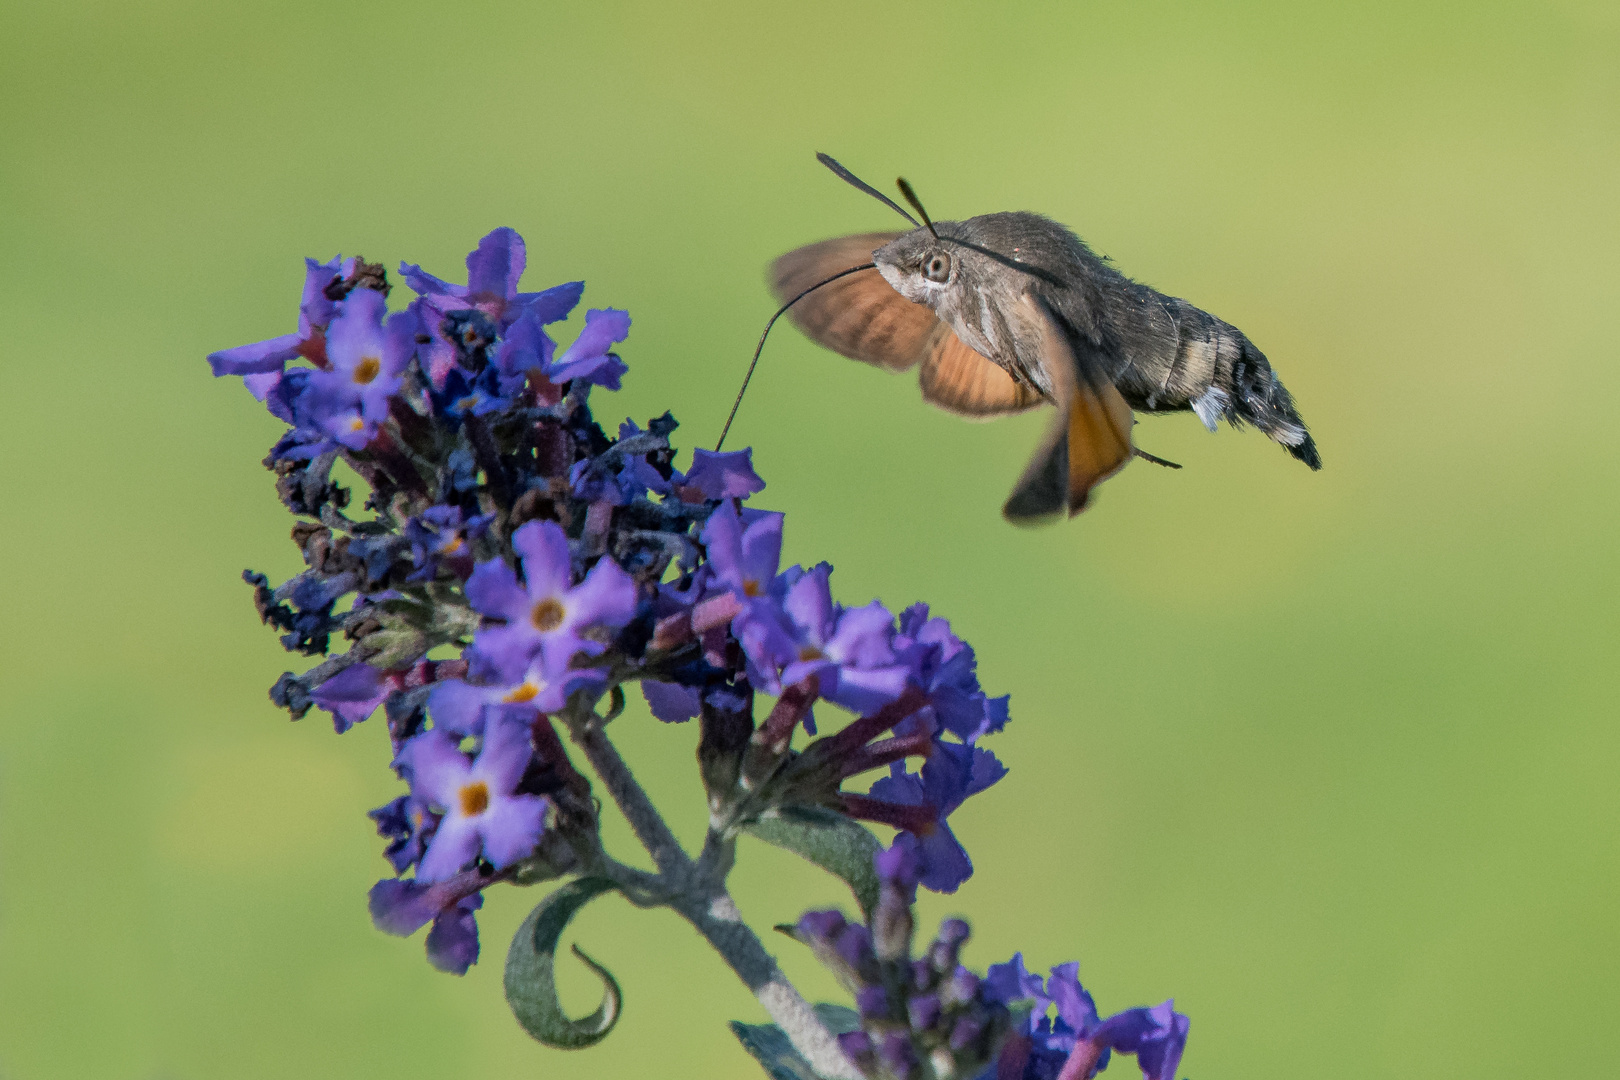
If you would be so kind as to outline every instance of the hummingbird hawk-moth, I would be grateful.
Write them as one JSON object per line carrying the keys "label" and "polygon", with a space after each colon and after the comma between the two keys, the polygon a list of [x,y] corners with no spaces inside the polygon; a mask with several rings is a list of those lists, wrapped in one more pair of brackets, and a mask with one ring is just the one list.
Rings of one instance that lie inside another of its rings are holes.
{"label": "hummingbird hawk-moth", "polygon": [[1036,213],[1003,211],[959,221],[932,221],[904,178],[899,189],[923,219],[922,223],[826,155],[817,156],[839,176],[901,213],[916,226],[911,231],[862,233],[810,244],[779,257],[770,268],[771,288],[799,328],[814,341],[845,356],[895,372],[917,368],[923,398],[952,413],[977,420],[1051,404],[1057,415],[1004,507],[1005,517],[1022,523],[1086,508],[1091,490],[1138,455],[1168,465],[1132,444],[1133,412],[1192,411],[1212,432],[1221,418],[1236,427],[1251,423],[1312,469],[1321,468],[1314,440],[1265,356],[1236,328],[1181,299],[1166,295],[1123,276],[1063,225]]}

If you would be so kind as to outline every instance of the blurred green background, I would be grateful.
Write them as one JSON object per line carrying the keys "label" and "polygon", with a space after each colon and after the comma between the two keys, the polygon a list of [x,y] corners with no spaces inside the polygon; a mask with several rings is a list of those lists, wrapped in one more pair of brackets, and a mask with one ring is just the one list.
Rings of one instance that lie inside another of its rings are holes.
{"label": "blurred green background", "polygon": [[[206,352],[292,330],[304,255],[417,261],[453,281],[478,237],[505,223],[529,239],[531,288],[584,276],[587,304],[630,308],[629,383],[595,404],[604,422],[675,410],[681,446],[711,445],[769,306],[762,267],[789,246],[897,222],[814,164],[823,149],[877,183],[904,171],[939,218],[1030,208],[1065,221],[1128,273],[1235,322],[1270,355],[1314,428],[1327,468],[1313,475],[1254,432],[1207,435],[1191,416],[1143,421],[1138,442],[1186,469],[1129,468],[1080,520],[1039,531],[1012,530],[997,512],[1044,419],[967,425],[920,404],[915,385],[823,354],[785,327],[768,350],[735,432],[771,485],[758,503],[788,512],[787,558],[833,561],[842,599],[931,600],[979,650],[986,687],[1013,695],[1013,725],[992,744],[1013,772],[955,819],[979,873],[923,912],[972,918],[976,967],[1022,949],[1036,968],[1074,958],[1105,1011],[1174,997],[1195,1022],[1183,1072],[1193,1077],[1512,1077],[1600,1070],[1620,1052],[1616,726],[1616,298],[1620,277],[1620,11],[1611,2],[1180,6],[1155,4],[214,4],[210,2],[8,4],[0,19],[0,311],[3,322],[4,678],[0,794],[0,1075],[8,1080],[335,1077],[756,1076],[722,1024],[759,1009],[679,920],[603,901],[570,932],[623,978],[628,1008],[617,1034],[592,1052],[548,1052],[519,1033],[500,997],[500,958],[535,892],[497,891],[482,917],[486,960],[458,981],[368,925],[364,892],[386,869],[364,811],[396,793],[376,721],[336,739],[319,714],[293,726],[264,697],[289,660],[253,616],[243,566],[289,575],[298,559],[260,458],[280,429],[233,381],[208,378]],[[691,761],[696,734],[639,715],[621,721],[626,750],[686,838],[704,821]],[[734,879],[743,913],[761,927],[845,898],[830,880],[755,845]],[[834,993],[795,944],[774,947],[810,994]],[[588,1010],[594,988],[569,966],[568,1004]]]}

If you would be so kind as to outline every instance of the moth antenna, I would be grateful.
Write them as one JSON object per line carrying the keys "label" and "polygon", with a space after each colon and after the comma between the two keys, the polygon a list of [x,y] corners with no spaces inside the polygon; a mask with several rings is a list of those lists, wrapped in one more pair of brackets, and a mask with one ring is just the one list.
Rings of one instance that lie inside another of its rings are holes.
{"label": "moth antenna", "polygon": [[911,223],[913,227],[920,227],[920,223],[905,210],[888,197],[870,185],[861,180],[829,155],[818,152],[816,156],[819,161],[836,175],[853,186],[877,199],[894,210]]}
{"label": "moth antenna", "polygon": [[906,199],[922,218],[924,224],[937,241],[940,238],[930,218],[910,184],[904,177],[897,177],[897,184],[901,192]]}
{"label": "moth antenna", "polygon": [[840,271],[804,290],[783,305],[771,316],[757,344],[743,381],[715,447],[715,453],[720,452],[758,362],[767,337],[776,321],[801,299],[823,286],[854,273],[877,268],[875,263],[867,263]]}

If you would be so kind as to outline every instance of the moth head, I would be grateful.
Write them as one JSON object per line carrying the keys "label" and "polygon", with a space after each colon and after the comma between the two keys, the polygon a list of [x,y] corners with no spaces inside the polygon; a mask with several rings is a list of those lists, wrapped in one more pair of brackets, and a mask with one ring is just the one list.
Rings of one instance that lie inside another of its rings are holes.
{"label": "moth head", "polygon": [[899,237],[873,252],[873,259],[880,273],[891,286],[909,300],[933,306],[943,294],[958,283],[962,267],[961,254],[947,239],[938,238],[926,229],[918,229]]}

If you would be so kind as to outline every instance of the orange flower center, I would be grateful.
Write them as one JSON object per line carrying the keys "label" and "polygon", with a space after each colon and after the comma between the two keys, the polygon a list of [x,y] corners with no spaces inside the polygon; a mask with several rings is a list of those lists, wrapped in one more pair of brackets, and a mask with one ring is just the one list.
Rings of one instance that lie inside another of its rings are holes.
{"label": "orange flower center", "polygon": [[562,623],[565,613],[563,605],[554,597],[548,597],[533,606],[531,613],[531,621],[536,630],[542,633],[550,632],[558,628]]}
{"label": "orange flower center", "polygon": [[533,682],[525,681],[502,698],[504,703],[526,703],[534,699],[540,693],[540,688]]}
{"label": "orange flower center", "polygon": [[806,645],[800,648],[798,656],[800,661],[811,661],[823,659],[826,655],[818,647]]}
{"label": "orange flower center", "polygon": [[462,787],[459,792],[460,809],[463,816],[469,817],[479,815],[487,809],[489,802],[489,792],[487,784],[483,781],[475,781]]}
{"label": "orange flower center", "polygon": [[763,594],[759,581],[752,578],[746,578],[743,583],[743,590],[746,596],[750,598],[756,598]]}
{"label": "orange flower center", "polygon": [[442,554],[450,555],[459,552],[463,546],[464,541],[460,535],[455,535],[441,550]]}
{"label": "orange flower center", "polygon": [[363,385],[371,383],[380,374],[381,364],[379,357],[365,356],[354,369],[352,378],[355,383]]}

